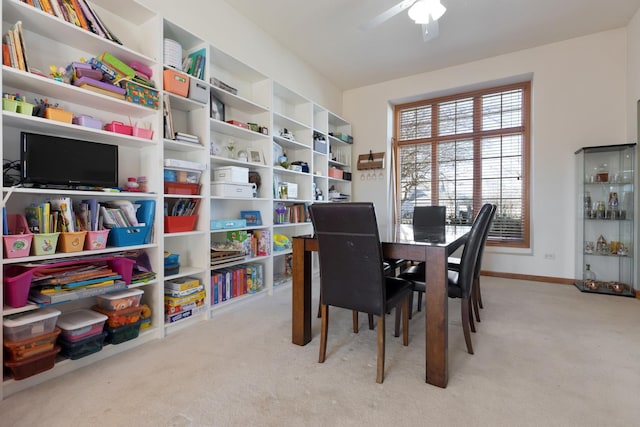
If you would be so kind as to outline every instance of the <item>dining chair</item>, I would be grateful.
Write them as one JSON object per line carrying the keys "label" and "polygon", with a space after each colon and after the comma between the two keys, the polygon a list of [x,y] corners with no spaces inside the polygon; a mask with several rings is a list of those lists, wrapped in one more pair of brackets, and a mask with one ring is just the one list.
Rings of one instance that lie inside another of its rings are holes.
{"label": "dining chair", "polygon": [[320,271],[321,300],[321,336],[319,356],[319,363],[325,362],[329,317],[329,305],[353,311],[354,332],[357,332],[357,313],[363,312],[377,317],[377,382],[382,383],[384,379],[385,335],[385,315],[392,309],[401,305],[403,313],[403,345],[408,346],[408,303],[412,290],[412,282],[384,274],[382,250],[373,203],[340,203],[338,204],[312,204],[309,209],[318,242],[318,251]]}
{"label": "dining chair", "polygon": [[[415,206],[412,220],[414,236],[414,240],[431,241],[443,241],[445,236],[446,216],[446,206],[441,206],[435,205],[433,206]],[[418,294],[417,310],[421,312],[422,293]],[[415,264],[420,271],[424,272],[424,262]],[[411,298],[411,310],[413,310],[413,298]]]}
{"label": "dining chair", "polygon": [[[463,331],[468,352],[473,355],[473,349],[469,330],[475,332],[475,326],[470,315],[472,308],[471,296],[474,280],[474,274],[479,252],[482,245],[485,231],[489,224],[494,206],[487,203],[481,209],[471,227],[467,240],[464,245],[459,270],[448,270],[448,297],[461,299],[461,312]],[[398,276],[411,281],[415,284],[413,289],[421,295],[426,290],[424,266],[413,266]]]}
{"label": "dining chair", "polygon": [[[490,230],[497,211],[497,205],[492,204],[492,208],[489,223],[486,227],[474,272],[474,281],[472,289],[472,300],[476,321],[480,322],[479,308],[483,308],[480,284],[480,274],[483,255]],[[461,259],[458,257],[448,257],[448,268],[451,270],[459,271]]]}

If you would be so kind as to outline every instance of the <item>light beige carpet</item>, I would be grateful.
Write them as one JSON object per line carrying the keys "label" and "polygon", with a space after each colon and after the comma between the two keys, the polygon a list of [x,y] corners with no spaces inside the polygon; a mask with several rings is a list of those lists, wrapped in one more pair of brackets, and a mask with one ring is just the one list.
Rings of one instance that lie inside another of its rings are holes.
{"label": "light beige carpet", "polygon": [[392,335],[393,315],[387,318],[387,349],[385,381],[381,386],[375,383],[376,335],[366,327],[366,316],[361,316],[359,335],[351,333],[351,312],[332,309],[326,363],[318,364],[319,320],[313,319],[314,340],[304,348],[291,344],[290,302],[291,287],[277,289],[274,296],[258,299],[158,341],[153,342],[17,394],[0,402],[0,426],[403,426],[628,426],[640,423],[640,300],[582,293],[570,286],[482,277],[485,305],[477,333],[472,336],[476,355],[467,355],[460,325],[459,300],[449,300],[449,386],[444,390],[424,383],[424,314],[416,312],[410,324],[410,345],[406,348]]}

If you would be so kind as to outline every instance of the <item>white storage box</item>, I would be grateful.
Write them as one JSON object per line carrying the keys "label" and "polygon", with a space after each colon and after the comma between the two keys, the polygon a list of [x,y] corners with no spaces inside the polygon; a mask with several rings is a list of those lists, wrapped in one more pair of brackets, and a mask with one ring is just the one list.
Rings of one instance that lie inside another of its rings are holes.
{"label": "white storage box", "polygon": [[164,166],[170,168],[193,169],[191,170],[204,171],[207,165],[203,163],[194,162],[185,160],[177,159],[169,159],[164,159]]}
{"label": "white storage box", "polygon": [[142,289],[137,289],[127,289],[106,294],[96,297],[96,301],[99,307],[108,310],[121,310],[139,306],[141,298],[144,292]]}
{"label": "white storage box", "polygon": [[254,196],[254,192],[255,184],[250,183],[244,184],[240,183],[212,182],[211,185],[211,195],[219,197],[240,198],[251,198]]}
{"label": "white storage box", "polygon": [[248,183],[249,169],[244,167],[228,166],[230,167],[225,167],[213,169],[212,180],[216,182]]}
{"label": "white storage box", "polygon": [[188,98],[192,99],[198,102],[205,103],[209,102],[209,86],[203,81],[191,78],[189,83],[189,87]]}
{"label": "white storage box", "polygon": [[58,317],[62,313],[59,310],[51,308],[42,309],[18,315],[8,316],[3,319],[3,332],[5,340],[16,341],[20,341],[41,335],[50,333],[54,331]]}
{"label": "white storage box", "polygon": [[88,309],[80,309],[62,314],[57,321],[57,326],[62,330],[60,336],[68,341],[73,342],[102,333],[104,325],[109,316]]}

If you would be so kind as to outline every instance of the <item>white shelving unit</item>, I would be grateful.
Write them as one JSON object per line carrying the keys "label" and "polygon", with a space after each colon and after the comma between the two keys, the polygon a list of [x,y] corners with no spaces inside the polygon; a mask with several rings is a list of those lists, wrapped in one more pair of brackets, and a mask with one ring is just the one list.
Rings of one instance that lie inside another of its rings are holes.
{"label": "white shelving unit", "polygon": [[[96,191],[58,190],[2,187],[8,213],[24,213],[24,206],[56,196],[68,196],[75,200],[95,198],[99,201],[118,199],[156,201],[152,240],[147,244],[123,247],[108,247],[101,250],[2,259],[3,270],[19,263],[116,254],[133,249],[146,251],[156,274],[156,280],[134,285],[144,290],[143,301],[152,309],[152,325],[137,338],[118,345],[107,345],[99,352],[77,360],[59,360],[52,369],[19,381],[5,377],[0,390],[1,398],[80,368],[213,317],[216,313],[273,294],[274,286],[290,283],[291,249],[277,250],[270,246],[266,255],[210,266],[210,243],[226,240],[228,231],[267,232],[273,241],[276,234],[291,237],[312,232],[312,224],[305,219],[306,207],[311,203],[328,200],[330,187],[351,195],[351,184],[349,180],[329,178],[328,172],[331,165],[350,172],[351,164],[351,145],[331,136],[334,132],[352,133],[348,122],[231,56],[197,35],[131,0],[96,0],[91,2],[102,19],[124,44],[111,42],[17,0],[2,0],[3,33],[18,21],[22,21],[30,68],[47,71],[52,63],[63,67],[71,62],[109,52],[127,63],[134,60],[151,67],[160,98],[160,109],[153,109],[89,91],[45,77],[3,66],[1,76],[3,92],[19,93],[28,99],[45,98],[69,111],[94,117],[105,123],[114,122],[148,124],[154,131],[153,139],[145,139],[4,111],[0,118],[3,131],[1,148],[4,159],[19,160],[19,134],[24,131],[115,145],[119,150],[119,182],[123,187],[129,176],[147,176],[148,192],[115,194]],[[206,57],[203,78],[195,80],[209,90],[210,98],[203,102],[162,90],[163,71],[172,67],[164,63],[163,42],[165,38],[179,42],[185,54],[202,50]],[[205,310],[175,323],[164,322],[164,285],[167,280],[196,276],[206,287]],[[259,264],[263,272],[261,289],[213,304],[212,274],[224,269]],[[232,198],[213,195],[210,184],[214,170],[231,166],[248,168],[253,181],[259,181],[254,197]],[[168,158],[204,164],[199,194],[173,194],[164,187],[164,165]],[[165,205],[170,205],[179,198],[198,202],[197,219],[192,230],[173,232],[164,225]],[[211,230],[211,220],[239,219],[241,211],[260,211],[261,224],[227,230]],[[169,101],[175,130],[198,136],[201,145],[164,138],[163,105],[165,95]],[[164,274],[164,253],[180,254],[180,268],[177,274]],[[289,162],[300,162],[307,167],[302,171],[286,169],[279,164],[279,149],[285,150]],[[279,219],[275,210],[281,206],[291,209],[298,206],[298,222]],[[63,311],[92,306],[94,298],[57,305]],[[30,303],[16,309],[3,304],[2,317],[40,308]],[[326,142],[324,149],[314,150],[314,134],[322,136]],[[279,190],[280,183],[292,184],[285,197]],[[315,188],[320,189],[325,199],[317,201]],[[253,129],[240,128],[239,123],[254,124]],[[223,82],[230,90],[222,89],[213,79]],[[281,136],[285,128],[293,137]],[[224,105],[224,118],[221,114],[220,104]],[[247,153],[246,162],[239,153]]]}
{"label": "white shelving unit", "polygon": [[[165,182],[163,190],[163,206],[166,210],[163,223],[164,238],[163,243],[164,254],[179,254],[179,274],[164,277],[164,281],[187,277],[197,278],[205,287],[206,295],[204,303],[196,309],[189,311],[190,315],[174,322],[165,319],[165,333],[171,333],[195,322],[208,319],[207,306],[210,293],[209,266],[209,216],[207,202],[209,194],[209,185],[210,169],[206,160],[209,149],[209,129],[208,125],[209,103],[208,96],[204,103],[197,99],[189,92],[187,97],[167,91],[165,86],[164,96],[168,97],[174,132],[181,132],[196,136],[201,143],[186,142],[167,138],[166,130],[163,141],[163,162],[174,160],[185,161],[203,165],[203,170],[195,169],[194,173],[199,174],[199,183],[199,190],[191,192],[183,189],[172,189],[172,182]],[[183,56],[202,50],[206,57],[210,55],[207,43],[199,37],[166,19],[163,19],[163,39],[169,39],[181,44]],[[167,216],[175,204],[185,200],[198,204],[195,214],[195,226],[183,228],[167,223],[181,218]],[[188,80],[191,88],[195,83],[208,88],[206,81],[188,75],[181,70],[177,70],[181,76]],[[172,171],[176,170],[164,163],[164,170]],[[163,63],[163,70],[171,69],[170,64]],[[205,79],[208,67],[205,66]]]}
{"label": "white shelving unit", "polygon": [[[85,114],[100,120],[105,124],[114,121],[126,123],[136,122],[140,127],[150,126],[154,131],[154,139],[144,139],[7,111],[3,111],[1,122],[3,131],[1,148],[3,159],[16,160],[20,158],[20,132],[30,132],[118,146],[119,185],[124,186],[128,177],[146,176],[151,184],[161,182],[160,155],[160,136],[161,110],[151,108],[117,99],[13,68],[2,66],[2,92],[21,94],[32,104],[34,99],[45,99],[76,115]],[[113,31],[123,34],[123,46],[109,41],[19,1],[3,0],[2,5],[3,34],[18,21],[22,22],[25,44],[30,70],[48,70],[50,65],[64,66],[81,58],[89,59],[104,52],[110,52],[125,62],[136,61],[149,66],[156,73],[160,72],[156,51],[159,41],[149,42],[149,33],[157,34],[158,17],[155,13],[133,2],[127,2],[126,14],[119,14],[121,3],[102,0],[93,2],[96,10]],[[105,345],[101,351],[78,360],[62,360],[55,364],[54,368],[19,381],[4,376],[1,393],[4,397],[52,378],[59,376],[162,336],[162,293],[159,279],[135,285],[144,291],[143,301],[152,308],[152,323],[138,338],[118,345]],[[74,202],[94,197],[99,202],[117,199],[135,202],[141,200],[159,200],[153,186],[148,193],[108,193],[100,191],[89,191],[10,187],[3,180],[2,187],[7,212],[23,214],[25,206],[60,196],[70,197]],[[77,257],[92,257],[119,254],[126,250],[144,250],[149,256],[153,268],[158,269],[161,264],[162,245],[156,226],[155,231],[150,243],[136,246],[112,247],[96,250],[2,259],[3,271],[16,263],[64,260]],[[94,297],[82,300],[57,304],[56,308],[65,311],[94,305]],[[3,302],[2,318],[18,313],[40,309],[30,302],[25,307],[11,308]],[[161,211],[156,203],[156,221]]]}

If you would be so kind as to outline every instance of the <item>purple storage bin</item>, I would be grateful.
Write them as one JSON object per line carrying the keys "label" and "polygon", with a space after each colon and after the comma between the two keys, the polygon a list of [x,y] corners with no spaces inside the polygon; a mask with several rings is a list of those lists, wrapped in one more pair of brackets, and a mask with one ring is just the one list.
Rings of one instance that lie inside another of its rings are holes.
{"label": "purple storage bin", "polygon": [[92,128],[101,130],[103,125],[101,121],[90,116],[85,115],[81,115],[73,118],[71,123],[78,125]]}

